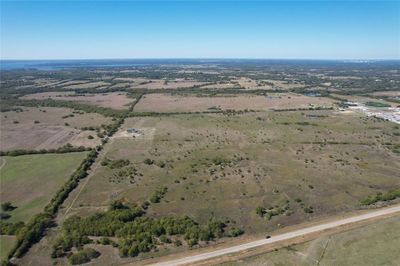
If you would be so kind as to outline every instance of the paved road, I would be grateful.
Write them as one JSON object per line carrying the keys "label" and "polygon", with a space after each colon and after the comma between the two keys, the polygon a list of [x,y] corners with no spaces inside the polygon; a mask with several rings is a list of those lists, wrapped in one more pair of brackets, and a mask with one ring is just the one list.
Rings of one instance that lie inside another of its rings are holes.
{"label": "paved road", "polygon": [[218,250],[197,255],[195,255],[179,259],[162,262],[154,264],[152,265],[157,266],[174,266],[188,264],[197,262],[213,258],[220,256],[243,251],[253,248],[286,240],[329,229],[373,218],[393,213],[400,212],[400,206],[391,207],[383,209],[372,211],[368,213],[338,220],[318,225],[311,226],[306,228],[294,231],[273,236],[268,239],[263,239],[255,241]]}

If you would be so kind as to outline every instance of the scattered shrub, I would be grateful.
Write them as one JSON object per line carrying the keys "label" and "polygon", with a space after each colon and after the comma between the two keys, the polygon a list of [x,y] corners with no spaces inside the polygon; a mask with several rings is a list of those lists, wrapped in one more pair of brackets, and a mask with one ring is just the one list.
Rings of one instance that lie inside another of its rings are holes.
{"label": "scattered shrub", "polygon": [[68,259],[71,264],[74,265],[83,264],[91,261],[91,260],[100,256],[100,253],[97,251],[91,248],[86,248],[82,250],[81,250],[76,253],[72,254]]}

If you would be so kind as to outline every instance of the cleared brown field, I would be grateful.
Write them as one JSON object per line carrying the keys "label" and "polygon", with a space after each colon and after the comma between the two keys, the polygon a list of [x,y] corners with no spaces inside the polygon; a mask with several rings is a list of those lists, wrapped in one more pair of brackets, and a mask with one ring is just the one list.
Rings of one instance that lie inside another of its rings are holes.
{"label": "cleared brown field", "polygon": [[58,92],[49,92],[30,94],[21,97],[21,99],[49,99],[69,101],[75,101],[94,105],[107,108],[118,109],[118,110],[127,109],[129,105],[135,99],[128,98],[126,93],[122,92],[118,92],[97,94],[79,94],[77,95],[73,92],[63,91]]}
{"label": "cleared brown field", "polygon": [[383,96],[396,97],[400,97],[400,91],[381,91],[377,92],[373,92],[372,95],[375,96]]}
{"label": "cleared brown field", "polygon": [[217,83],[201,86],[201,88],[207,88],[218,89],[235,88],[239,86],[238,83],[232,82],[217,82]]}
{"label": "cleared brown field", "polygon": [[[173,80],[156,79],[136,78],[116,78],[113,80],[121,82],[126,86],[126,85],[130,85],[131,88],[154,89],[170,89],[185,88],[189,88],[195,86],[200,86],[208,83],[204,82],[201,82],[194,80],[177,79]],[[118,85],[119,84],[112,86],[114,87]]]}
{"label": "cleared brown field", "polygon": [[262,80],[265,82],[273,83],[275,88],[284,89],[289,89],[302,87],[305,85],[298,83],[289,83],[288,81],[282,80]]}
{"label": "cleared brown field", "polygon": [[165,80],[149,80],[148,83],[135,86],[137,88],[158,89],[172,89],[183,88],[187,88],[195,86],[199,86],[207,83],[203,82],[200,82],[192,80],[177,79],[175,80],[168,80],[166,83]]}
{"label": "cleared brown field", "polygon": [[[23,112],[9,112],[1,113],[0,144],[0,149],[5,151],[16,149],[44,149],[57,148],[68,143],[77,146],[81,145],[91,147],[98,145],[100,140],[94,131],[82,131],[78,128],[94,126],[95,127],[102,125],[111,123],[111,119],[94,113],[87,113],[81,114],[67,108],[43,108],[23,107]],[[93,136],[93,139],[88,139],[89,134]]]}
{"label": "cleared brown field", "polygon": [[63,82],[63,81],[51,78],[37,78],[39,79],[34,79],[34,83],[38,86],[43,87],[49,87],[53,86],[53,87],[58,85],[59,84]]}
{"label": "cleared brown field", "polygon": [[262,82],[248,78],[242,77],[233,81],[236,82],[243,88],[246,89],[266,89],[264,90],[272,89],[273,87],[273,86],[265,84],[262,83]]}
{"label": "cleared brown field", "polygon": [[133,111],[152,112],[176,112],[199,111],[205,111],[211,108],[218,108],[224,110],[230,109],[237,110],[251,109],[258,110],[264,110],[277,108],[281,109],[298,108],[306,108],[311,106],[309,105],[327,106],[331,106],[333,102],[332,100],[326,98],[316,97],[309,97],[301,95],[285,93],[286,94],[271,94],[267,96],[241,95],[236,95],[213,97],[204,97],[163,94],[149,94],[142,97],[138,104],[137,103]]}
{"label": "cleared brown field", "polygon": [[102,81],[93,81],[95,82],[91,82],[75,84],[67,86],[64,86],[64,88],[69,89],[86,89],[97,88],[111,85],[112,84]]}

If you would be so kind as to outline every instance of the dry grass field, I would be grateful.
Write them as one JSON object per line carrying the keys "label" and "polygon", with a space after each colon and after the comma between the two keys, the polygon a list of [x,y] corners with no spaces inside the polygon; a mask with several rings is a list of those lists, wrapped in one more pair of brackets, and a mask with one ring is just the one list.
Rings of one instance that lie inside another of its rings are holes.
{"label": "dry grass field", "polygon": [[300,108],[307,108],[311,106],[332,106],[333,101],[327,98],[311,97],[290,93],[272,93],[267,96],[249,95],[224,95],[209,97],[200,97],[188,95],[154,94],[149,94],[142,97],[138,104],[135,105],[134,111],[143,112],[177,112],[200,111],[206,111],[211,109],[215,109],[228,110],[226,109],[239,110],[249,109],[258,110],[264,110],[277,108],[281,109]]}
{"label": "dry grass field", "polygon": [[304,87],[304,84],[299,83],[295,82],[289,82],[289,80],[262,80],[262,81],[274,84],[273,86],[274,88],[283,89],[288,89],[299,88]]}
{"label": "dry grass field", "polygon": [[76,169],[86,155],[86,152],[74,152],[76,153],[58,154],[49,154],[27,155],[12,157],[2,157],[5,162],[0,171],[1,184],[0,188],[1,202],[10,202],[17,208],[10,212],[11,218],[6,221],[28,221],[33,215],[42,211],[44,207],[50,200],[56,192],[64,183]]}
{"label": "dry grass field", "polygon": [[111,85],[110,83],[102,81],[91,81],[93,82],[89,82],[73,84],[69,85],[63,84],[63,87],[66,89],[92,89],[103,88],[108,86]]}
{"label": "dry grass field", "polygon": [[201,86],[201,88],[206,89],[224,89],[235,88],[239,87],[238,83],[234,82],[216,82],[218,83],[209,84]]}
{"label": "dry grass field", "polygon": [[[151,203],[145,214],[150,217],[179,216],[187,215],[202,224],[214,217],[238,228],[244,229],[247,236],[263,235],[283,227],[358,209],[360,200],[379,191],[386,191],[399,185],[399,157],[386,144],[400,142],[400,129],[396,124],[352,113],[344,114],[326,110],[324,111],[262,112],[231,115],[217,114],[199,114],[128,118],[122,127],[106,146],[93,172],[82,187],[73,192],[60,211],[60,217],[66,218],[76,214],[82,216],[104,211],[113,200],[122,199],[126,202],[141,204],[147,201],[158,188],[167,187],[167,192],[159,203]],[[125,263],[186,250],[187,246],[176,247],[170,246],[162,247],[156,252],[143,253],[134,258],[121,258],[115,248],[96,244],[92,246],[103,254],[93,261],[94,265],[104,265]],[[50,258],[51,248],[60,233],[55,228],[21,260],[22,264],[29,262],[54,263]],[[302,262],[303,255],[294,254],[289,248],[281,251],[266,254],[268,261],[271,256],[276,256],[279,263],[283,259],[295,257],[294,262]],[[306,254],[309,262],[316,258],[320,249],[316,240],[315,244],[306,243],[304,248],[296,247],[296,251]],[[285,212],[269,218],[256,215],[257,206],[276,209],[285,208]],[[129,160],[129,165],[113,168],[101,164],[106,158],[112,160]],[[328,248],[325,259],[332,259],[336,251],[345,252],[339,245]],[[336,242],[351,246],[357,235],[352,238],[346,238],[344,242]],[[134,137],[125,130],[132,128],[140,130]],[[66,265],[66,259],[57,259],[57,265]],[[356,251],[358,243],[350,247]],[[255,262],[263,261],[263,256]],[[69,214],[64,216],[66,208]]]}
{"label": "dry grass field", "polygon": [[375,92],[371,94],[374,96],[383,96],[396,97],[400,97],[400,91],[378,91],[380,92]]}
{"label": "dry grass field", "polygon": [[[195,80],[185,79],[174,79],[170,80],[160,79],[135,78],[122,77],[118,77],[113,80],[121,83],[119,84],[124,84],[124,86],[128,86],[132,88],[151,89],[169,89],[186,88],[190,88],[194,86],[200,86],[207,83],[205,82],[200,82]],[[115,84],[114,86],[121,86],[123,85]]]}
{"label": "dry grass field", "polygon": [[21,99],[40,99],[38,100],[48,99],[80,102],[102,107],[110,108],[120,110],[127,109],[134,100],[135,99],[127,97],[126,92],[119,92],[96,94],[81,94],[75,95],[75,92],[69,92],[62,91],[58,92],[49,92],[30,94],[21,97]]}
{"label": "dry grass field", "polygon": [[[94,127],[111,123],[111,119],[95,113],[87,113],[75,112],[71,109],[65,108],[50,108],[22,107],[23,112],[10,111],[1,114],[0,143],[0,150],[27,149],[44,149],[57,148],[68,143],[78,146],[82,145],[90,147],[98,145],[100,140],[94,131],[82,131],[78,128],[93,126]],[[88,135],[92,135],[94,139],[88,139]]]}
{"label": "dry grass field", "polygon": [[251,257],[234,262],[220,264],[224,266],[249,265],[253,266],[270,265],[340,265],[346,266],[383,265],[398,265],[399,259],[398,248],[400,245],[400,239],[399,235],[400,227],[400,216],[395,216],[363,227],[321,238],[302,244],[292,246],[264,254]]}
{"label": "dry grass field", "polygon": [[233,82],[238,84],[241,87],[245,89],[262,89],[267,90],[275,88],[269,84],[265,83],[264,83],[261,81],[256,80],[242,77],[234,80],[233,81]]}
{"label": "dry grass field", "polygon": [[[306,111],[302,112],[266,112],[229,116],[220,114],[198,115],[176,115],[167,117],[128,118],[121,131],[114,137],[105,154],[108,159],[129,159],[131,164],[121,169],[112,169],[100,165],[75,203],[73,213],[85,214],[104,208],[113,200],[122,198],[130,202],[144,203],[157,188],[167,187],[168,191],[161,203],[153,204],[148,212],[152,216],[179,215],[188,215],[201,223],[213,216],[233,223],[250,234],[273,230],[278,227],[302,222],[313,217],[353,210],[359,206],[359,201],[369,195],[398,186],[400,177],[398,156],[387,147],[385,143],[400,143],[399,129],[395,124],[361,116],[357,114],[338,115],[332,111]],[[258,206],[277,208],[289,206],[289,212],[269,219],[259,217],[254,210]],[[142,134],[134,138],[122,133],[128,128],[137,128]],[[153,160],[151,165],[144,163],[146,159]],[[134,168],[132,174],[120,174],[129,172]],[[305,211],[312,206],[312,212]]]}
{"label": "dry grass field", "polygon": [[141,83],[145,84],[141,84],[135,85],[135,88],[156,89],[172,89],[185,88],[189,88],[195,86],[200,86],[207,83],[203,82],[200,82],[193,80],[175,79],[177,80],[167,80],[169,81],[163,80],[148,80]]}

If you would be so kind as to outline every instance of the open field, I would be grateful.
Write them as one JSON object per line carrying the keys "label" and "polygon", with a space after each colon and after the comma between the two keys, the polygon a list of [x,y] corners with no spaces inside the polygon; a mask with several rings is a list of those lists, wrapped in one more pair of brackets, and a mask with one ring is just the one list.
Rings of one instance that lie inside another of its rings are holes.
{"label": "open field", "polygon": [[327,98],[315,97],[311,97],[295,94],[280,94],[272,93],[267,96],[249,95],[222,95],[210,97],[200,97],[188,95],[154,94],[149,94],[142,97],[138,104],[137,103],[133,111],[152,112],[176,112],[199,111],[205,111],[215,109],[228,110],[226,109],[239,110],[249,109],[258,110],[264,110],[277,108],[281,109],[298,108],[307,108],[311,106],[332,106],[333,101]]}
{"label": "open field", "polygon": [[[195,80],[185,79],[158,79],[136,78],[128,78],[118,77],[113,80],[120,83],[132,88],[151,89],[170,89],[187,88],[191,88],[195,86],[200,86],[206,84],[206,82],[200,82]],[[114,87],[116,86],[118,85],[114,85]]]}
{"label": "open field", "polygon": [[5,259],[9,251],[10,251],[14,244],[16,240],[16,237],[14,236],[0,235],[0,261],[4,261],[2,260]]}
{"label": "open field", "polygon": [[135,85],[135,88],[157,89],[171,89],[186,88],[190,88],[195,86],[199,86],[205,84],[204,82],[200,82],[192,80],[176,79],[178,80],[167,80],[169,81],[163,80],[147,80],[146,82],[142,82],[142,84]]}
{"label": "open field", "polygon": [[55,193],[64,183],[76,169],[86,155],[86,152],[74,152],[76,153],[58,154],[25,155],[16,157],[3,157],[5,164],[0,170],[1,182],[0,194],[2,203],[8,201],[18,208],[10,212],[11,216],[9,220],[13,222],[18,221],[27,221],[35,214],[39,213],[50,200]]}
{"label": "open field", "polygon": [[63,87],[66,89],[94,89],[103,88],[108,86],[112,84],[102,81],[94,81],[92,82],[88,82],[75,84],[69,85],[63,84]]}
{"label": "open field", "polygon": [[[68,265],[72,255],[80,255],[80,248],[93,248],[101,253],[90,265],[145,264],[151,262],[165,262],[173,256],[184,257],[219,249],[235,250],[238,245],[269,241],[293,229],[306,229],[341,216],[347,216],[399,202],[400,172],[400,127],[398,123],[399,108],[395,108],[400,84],[398,62],[371,62],[366,65],[356,62],[233,60],[182,60],[171,61],[154,59],[110,62],[84,61],[48,62],[35,70],[34,61],[28,62],[29,69],[1,70],[0,151],[20,149],[33,150],[57,148],[69,144],[96,148],[73,179],[58,196],[52,209],[37,221],[18,232],[2,225],[2,233],[17,233],[25,239],[20,252],[30,248],[25,257],[11,260],[19,265]],[[397,253],[390,248],[399,246],[395,237],[398,228],[389,222],[375,231],[369,227],[356,233],[336,234],[362,224],[311,234],[288,244],[305,243],[267,254],[281,243],[244,251],[231,257],[254,256],[237,263],[261,265],[265,263],[303,265],[317,264],[340,265],[348,250],[360,263],[392,264]],[[77,153],[28,155],[0,158],[0,202],[10,201],[17,208],[9,212],[9,222],[25,221],[42,210],[88,153]],[[67,107],[23,107],[39,104],[30,99],[39,99],[43,105]],[[361,103],[357,107],[338,98]],[[8,243],[14,240],[1,237],[2,242]],[[379,233],[390,247],[380,242]],[[382,253],[387,261],[377,261]],[[140,96],[138,103],[131,95]],[[118,243],[106,242],[103,237]],[[374,244],[377,250],[369,251]]]}
{"label": "open field", "polygon": [[260,89],[264,90],[279,89],[290,89],[302,87],[304,86],[303,84],[295,83],[291,83],[287,81],[283,80],[255,80],[255,79],[240,77],[242,78],[235,79],[231,82],[236,83],[241,87],[245,89],[256,89],[260,90]]}
{"label": "open field", "polygon": [[375,92],[371,94],[374,96],[383,96],[396,97],[400,97],[400,91],[381,91],[379,92]]}
{"label": "open field", "polygon": [[[98,145],[100,140],[94,131],[82,131],[78,128],[87,127],[97,127],[103,124],[111,124],[111,118],[107,118],[99,114],[91,113],[74,112],[74,110],[66,108],[55,108],[51,107],[47,108],[26,107],[22,107],[22,112],[13,111],[1,113],[1,122],[2,126],[0,130],[1,134],[0,139],[1,150],[26,149],[44,149],[57,148],[69,143],[76,146],[84,145],[82,146],[92,147]],[[89,135],[93,136],[93,139],[88,139]]]}
{"label": "open field", "polygon": [[69,101],[73,101],[90,104],[96,106],[110,108],[120,110],[127,109],[134,100],[133,98],[128,98],[125,92],[102,93],[100,94],[76,94],[73,92],[58,91],[60,92],[49,92],[30,94],[21,97],[21,99],[36,99],[40,100],[47,99],[60,100]]}
{"label": "open field", "polygon": [[[272,112],[231,116],[219,115],[178,115],[169,117],[128,118],[122,130],[134,127],[145,133],[134,138],[117,133],[109,147],[105,156],[110,159],[129,159],[136,172],[131,177],[119,176],[118,171],[101,165],[94,174],[74,205],[81,214],[107,205],[112,200],[123,198],[131,202],[145,202],[158,187],[168,187],[164,201],[151,207],[149,213],[156,216],[173,215],[188,215],[203,223],[213,215],[223,220],[229,220],[249,233],[255,233],[303,221],[313,217],[357,208],[360,200],[367,196],[399,185],[399,157],[382,143],[398,143],[400,138],[391,134],[398,131],[393,123],[377,121],[354,114],[335,114],[331,111],[308,111],[304,112]],[[256,206],[273,207],[285,207],[288,200],[291,212],[286,215],[279,215],[269,220],[258,217],[255,211]],[[154,160],[154,164],[146,165],[144,159]],[[312,213],[306,213],[305,207],[313,207]]]}
{"label": "open field", "polygon": [[[203,115],[177,115],[165,117],[145,117],[127,118],[122,128],[105,148],[101,161],[122,159],[129,160],[129,164],[114,168],[99,164],[80,190],[78,195],[72,192],[73,204],[67,217],[76,214],[82,216],[104,211],[113,200],[122,199],[126,202],[141,204],[148,200],[157,189],[165,186],[168,190],[158,203],[152,203],[145,214],[151,217],[178,216],[187,215],[204,225],[212,216],[245,231],[247,236],[265,234],[280,228],[327,216],[358,209],[360,200],[379,191],[386,191],[399,185],[399,157],[386,144],[399,142],[399,128],[392,123],[362,116],[356,113],[343,114],[328,111],[275,112],[262,112],[238,115],[209,114]],[[186,250],[186,246],[177,247],[172,246],[162,247],[156,252],[149,252],[132,259],[120,258],[115,248],[95,245],[102,254],[94,263],[98,264],[121,263]],[[57,231],[40,243],[35,251],[26,258],[37,260],[49,255],[57,235]],[[276,209],[284,208],[285,212],[268,218],[258,216],[255,209],[259,206]],[[125,131],[129,128],[138,129],[140,133],[134,138]],[[63,266],[67,261],[62,259],[57,262]],[[64,208],[70,205],[72,199],[68,199]],[[153,162],[146,164],[146,158]]]}
{"label": "open field", "polygon": [[398,265],[399,258],[398,249],[400,245],[399,230],[400,232],[400,216],[396,216],[363,227],[321,238],[302,244],[296,245],[270,252],[265,254],[247,258],[234,262],[219,264],[224,266],[245,265],[252,265],[256,266],[263,265],[314,265],[318,263],[321,265],[341,265],[346,266],[361,265]]}

